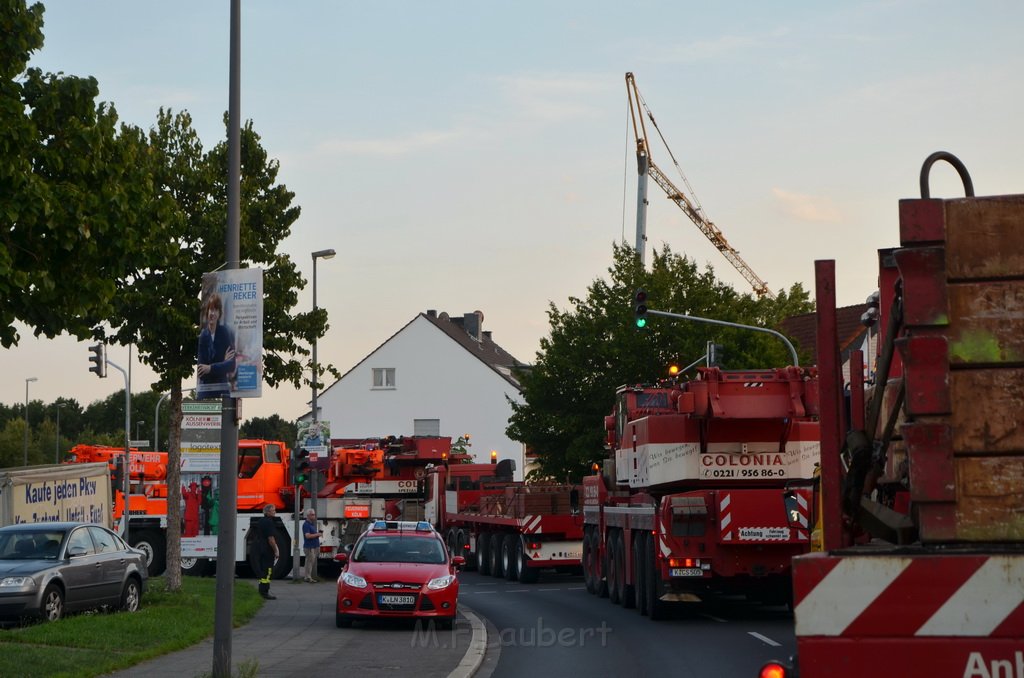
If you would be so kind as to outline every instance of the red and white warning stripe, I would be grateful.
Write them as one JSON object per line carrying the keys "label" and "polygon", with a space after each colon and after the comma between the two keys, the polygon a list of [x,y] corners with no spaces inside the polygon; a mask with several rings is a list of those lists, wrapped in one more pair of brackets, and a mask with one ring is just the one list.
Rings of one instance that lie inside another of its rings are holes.
{"label": "red and white warning stripe", "polygon": [[732,522],[732,516],[730,508],[731,502],[731,496],[727,491],[720,494],[719,506],[720,526],[721,541],[731,541],[733,538],[733,533],[730,527]]}
{"label": "red and white warning stripe", "polygon": [[534,515],[532,516],[526,516],[521,520],[522,532],[525,534],[542,533],[542,515]]}
{"label": "red and white warning stripe", "polygon": [[796,636],[869,637],[1020,637],[1024,632],[1024,556],[1003,556],[929,554],[923,555],[807,556],[794,560]]}

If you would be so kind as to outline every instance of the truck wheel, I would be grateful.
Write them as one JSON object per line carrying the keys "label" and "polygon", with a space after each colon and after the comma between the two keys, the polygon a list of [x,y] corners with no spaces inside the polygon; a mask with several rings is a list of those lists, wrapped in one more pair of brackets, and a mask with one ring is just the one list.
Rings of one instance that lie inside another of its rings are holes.
{"label": "truck wheel", "polygon": [[476,554],[477,568],[480,574],[486,576],[490,574],[490,543],[492,535],[487,532],[482,532],[477,539],[477,550]]}
{"label": "truck wheel", "polygon": [[619,535],[617,546],[617,554],[620,564],[620,575],[621,581],[620,590],[621,604],[626,609],[632,609],[635,605],[635,584],[636,574],[634,569],[633,576],[633,583],[627,581],[625,564],[632,560],[632,553],[627,553],[626,546],[625,532],[623,530]]}
{"label": "truck wheel", "polygon": [[521,540],[516,534],[508,534],[502,542],[502,568],[504,572],[505,579],[509,581],[518,581],[518,561],[516,557],[516,542]]}
{"label": "truck wheel", "polygon": [[[611,531],[602,534],[595,530],[593,537],[593,544],[595,552],[595,562],[599,567],[595,574],[596,578],[597,593],[599,597],[605,598],[609,597],[609,581],[608,576],[610,559],[609,556],[609,546],[611,542]],[[604,551],[599,550],[602,544],[602,535],[604,539],[603,543]]]}
{"label": "truck wheel", "polygon": [[490,554],[491,576],[498,578],[503,577],[504,573],[502,566],[501,553],[505,538],[504,533],[493,533],[490,545]]}
{"label": "truck wheel", "polygon": [[661,589],[661,582],[656,560],[656,538],[649,534],[645,536],[644,553],[644,563],[646,575],[646,585],[647,611],[650,619],[656,621],[666,619],[666,604],[660,601]]}
{"label": "truck wheel", "polygon": [[634,606],[642,616],[647,616],[646,582],[647,581],[643,555],[644,552],[643,547],[646,542],[646,535],[642,533],[638,533],[634,539],[631,551],[632,563],[634,578]]}
{"label": "truck wheel", "polygon": [[607,567],[606,576],[608,588],[608,596],[610,601],[614,604],[618,605],[622,603],[621,590],[622,581],[621,574],[621,559],[618,548],[619,538],[619,529],[610,530],[607,546]]}
{"label": "truck wheel", "polygon": [[523,539],[518,539],[516,543],[516,554],[515,559],[518,572],[518,582],[525,584],[532,584],[537,582],[539,578],[540,572],[540,568],[533,568],[528,566],[529,558],[524,543]]}
{"label": "truck wheel", "polygon": [[144,530],[135,535],[134,533],[130,534],[130,545],[146,554],[147,571],[149,576],[160,576],[166,568],[166,545],[163,535],[153,530]]}
{"label": "truck wheel", "polygon": [[206,576],[212,569],[211,562],[207,559],[201,558],[181,557],[180,562],[182,573],[186,576]]}
{"label": "truck wheel", "polygon": [[585,530],[582,542],[582,564],[586,591],[592,594],[597,593],[597,579],[595,570],[596,550],[593,544],[593,530],[588,527]]}
{"label": "truck wheel", "polygon": [[278,546],[280,555],[277,564],[273,567],[272,574],[272,579],[285,579],[292,571],[292,564],[293,556],[291,548],[291,541],[284,529],[278,527],[275,532],[275,540]]}
{"label": "truck wheel", "polygon": [[459,529],[456,533],[456,545],[455,550],[450,554],[453,556],[464,556],[466,559],[466,565],[467,569],[472,569],[473,562],[468,547],[468,539],[466,533],[463,529]]}

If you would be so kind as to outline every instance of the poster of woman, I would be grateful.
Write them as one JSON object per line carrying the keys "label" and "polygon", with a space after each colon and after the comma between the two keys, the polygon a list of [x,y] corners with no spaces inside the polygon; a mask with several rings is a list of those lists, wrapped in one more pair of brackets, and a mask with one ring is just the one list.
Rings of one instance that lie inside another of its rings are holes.
{"label": "poster of woman", "polygon": [[197,354],[197,399],[207,399],[230,395],[234,397],[260,397],[262,384],[262,321],[263,301],[261,269],[235,269],[204,274]]}

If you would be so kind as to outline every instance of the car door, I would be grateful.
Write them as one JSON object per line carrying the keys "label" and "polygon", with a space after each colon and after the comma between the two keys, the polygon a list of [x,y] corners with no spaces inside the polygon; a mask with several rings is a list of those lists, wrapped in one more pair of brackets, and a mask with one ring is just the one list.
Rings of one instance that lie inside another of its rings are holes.
{"label": "car door", "polygon": [[129,553],[122,549],[116,538],[109,531],[97,526],[89,526],[88,529],[96,546],[97,552],[96,557],[100,565],[101,585],[99,596],[103,604],[116,605],[120,600],[122,585],[125,578],[128,565],[127,557]]}
{"label": "car door", "polygon": [[101,564],[97,556],[95,545],[86,525],[73,528],[69,536],[65,552],[67,563],[60,570],[66,586],[66,606],[70,609],[81,609],[93,605],[100,596],[103,588]]}

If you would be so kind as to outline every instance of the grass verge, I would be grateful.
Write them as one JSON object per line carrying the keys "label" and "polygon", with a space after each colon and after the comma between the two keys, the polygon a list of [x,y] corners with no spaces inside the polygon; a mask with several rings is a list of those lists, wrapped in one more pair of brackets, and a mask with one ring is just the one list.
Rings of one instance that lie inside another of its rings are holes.
{"label": "grass verge", "polygon": [[[52,624],[37,623],[0,630],[0,676],[86,678],[128,668],[146,660],[188,647],[212,635],[214,628],[216,578],[183,577],[182,591],[173,594],[166,591],[164,577],[150,578],[141,609],[137,613],[103,612],[76,614]],[[250,582],[236,580],[234,588],[233,620],[236,627],[247,623],[264,603]]]}

